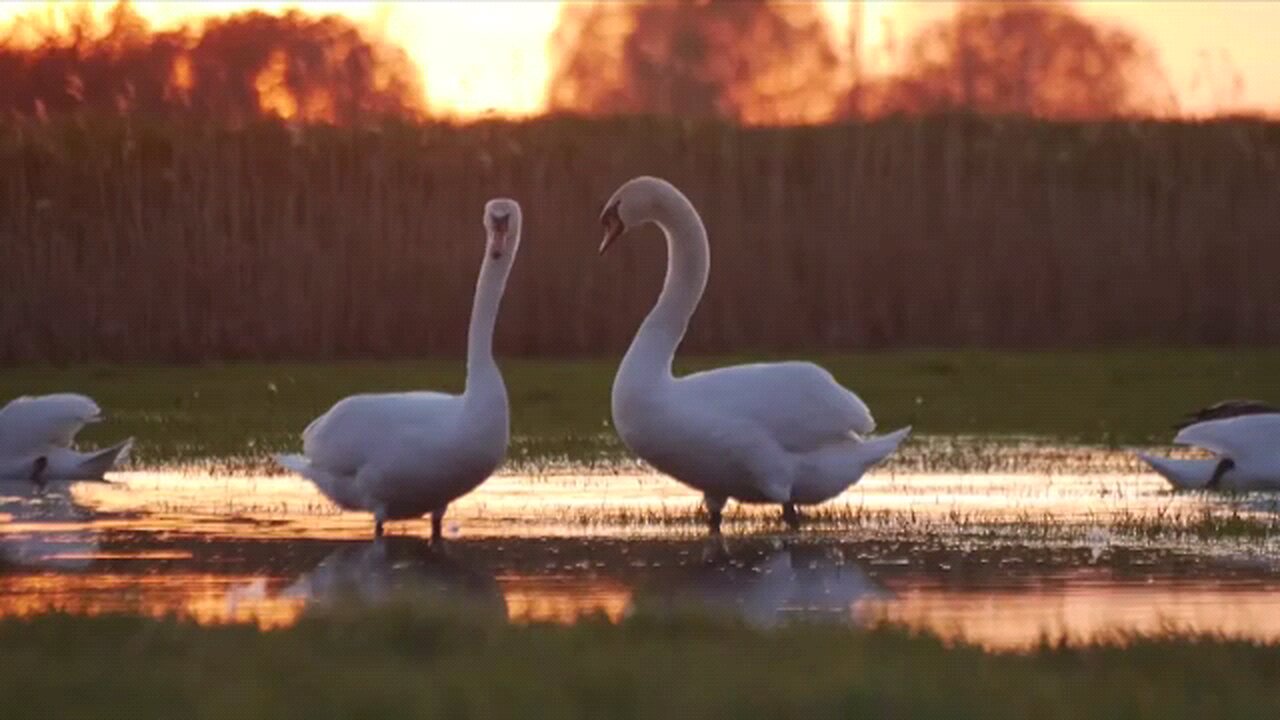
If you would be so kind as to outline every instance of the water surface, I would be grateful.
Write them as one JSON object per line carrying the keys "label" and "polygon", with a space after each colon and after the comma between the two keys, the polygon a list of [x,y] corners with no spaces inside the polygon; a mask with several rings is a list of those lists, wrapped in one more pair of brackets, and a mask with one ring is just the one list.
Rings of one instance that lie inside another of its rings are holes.
{"label": "water surface", "polygon": [[886,622],[997,648],[1025,648],[1044,637],[1080,643],[1132,633],[1207,632],[1280,642],[1280,541],[1276,541],[1277,500],[1267,495],[1220,496],[1170,492],[1164,482],[1114,453],[1065,449],[1049,469],[1026,463],[993,471],[939,471],[908,463],[872,475],[832,503],[808,512],[808,527],[798,534],[783,532],[777,508],[733,506],[722,542],[704,537],[695,493],[662,476],[632,470],[499,475],[450,509],[443,547],[428,545],[426,521],[391,524],[389,538],[373,543],[369,515],[338,512],[305,482],[288,476],[187,469],[117,473],[110,482],[55,486],[42,493],[23,483],[0,483],[0,616],[24,616],[53,612],[175,615],[203,622],[252,622],[265,629],[290,624],[308,609],[353,599],[376,603],[405,597],[462,601],[506,621],[571,623],[588,616],[616,622],[636,610],[697,606],[765,627],[796,619],[831,619],[854,626]]}

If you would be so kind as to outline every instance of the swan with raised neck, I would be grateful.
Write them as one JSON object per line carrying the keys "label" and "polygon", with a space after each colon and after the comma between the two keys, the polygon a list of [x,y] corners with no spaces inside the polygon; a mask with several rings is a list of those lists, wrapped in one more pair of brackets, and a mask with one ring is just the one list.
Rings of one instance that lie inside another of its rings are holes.
{"label": "swan with raised neck", "polygon": [[343,399],[309,425],[303,433],[304,453],[277,457],[281,465],[310,479],[324,495],[344,509],[368,511],[374,514],[376,536],[382,534],[384,521],[415,518],[431,513],[433,540],[442,538],[442,520],[449,504],[486,480],[504,459],[509,441],[509,406],[504,380],[492,353],[493,338],[500,304],[520,243],[522,218],[520,206],[513,200],[501,198],[486,202],[483,218],[486,240],[475,291],[468,333],[466,387],[460,396],[426,391],[353,395]]}

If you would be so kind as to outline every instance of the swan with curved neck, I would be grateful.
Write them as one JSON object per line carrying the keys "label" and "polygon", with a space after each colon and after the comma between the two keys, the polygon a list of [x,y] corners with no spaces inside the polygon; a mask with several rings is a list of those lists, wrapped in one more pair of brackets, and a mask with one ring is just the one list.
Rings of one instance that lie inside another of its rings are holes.
{"label": "swan with curved neck", "polygon": [[665,282],[655,305],[641,325],[617,372],[612,390],[612,416],[621,439],[636,454],[661,471],[703,493],[713,534],[719,531],[726,500],[782,505],[784,521],[794,529],[799,526],[798,504],[817,504],[836,496],[861,478],[865,471],[891,454],[909,434],[910,427],[879,437],[867,437],[876,426],[866,405],[822,368],[807,362],[762,363],[727,367],[676,378],[671,371],[674,356],[705,289],[711,262],[707,233],[695,208],[676,187],[659,178],[637,177],[622,185],[606,204],[600,219],[606,231],[599,251],[603,253],[629,230],[652,222],[663,232],[669,252]]}
{"label": "swan with curved neck", "polygon": [[505,385],[491,349],[499,306],[520,243],[521,207],[511,199],[493,199],[486,204],[483,218],[487,239],[473,303],[468,336],[466,385],[461,396],[427,391],[353,395],[342,400],[308,426],[303,434],[304,454],[277,457],[281,465],[310,479],[322,493],[344,509],[373,512],[376,535],[382,535],[384,522],[431,515],[433,540],[442,537],[442,520],[449,504],[486,480],[504,459],[509,439],[509,409]]}

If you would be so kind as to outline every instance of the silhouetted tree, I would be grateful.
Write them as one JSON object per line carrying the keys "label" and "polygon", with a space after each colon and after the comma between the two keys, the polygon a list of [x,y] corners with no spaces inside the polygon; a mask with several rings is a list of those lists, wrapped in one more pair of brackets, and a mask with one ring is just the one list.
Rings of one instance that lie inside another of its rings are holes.
{"label": "silhouetted tree", "polygon": [[821,7],[815,3],[782,3],[735,0],[661,0],[650,3],[614,2],[566,5],[552,40],[554,59],[548,102],[552,110],[594,114],[647,113],[684,116],[720,116],[750,123],[812,122],[830,118],[838,101],[839,63]]}
{"label": "silhouetted tree", "polygon": [[962,3],[953,16],[925,27],[907,42],[894,75],[862,90],[849,109],[851,114],[928,113],[955,111],[1072,119],[1158,114],[1173,110],[1172,96],[1152,52],[1131,32],[1090,22],[1064,2],[985,2],[980,0]]}
{"label": "silhouetted tree", "polygon": [[71,11],[66,29],[24,26],[21,20],[0,42],[0,108],[21,112],[91,109],[166,113],[193,109],[215,119],[244,119],[265,115],[348,123],[363,115],[417,117],[425,108],[418,71],[403,51],[366,37],[350,20],[334,15],[316,17],[293,11],[277,16],[254,11],[208,20],[201,26],[154,33],[128,2],[121,1],[110,10],[103,28],[98,28],[89,12]]}

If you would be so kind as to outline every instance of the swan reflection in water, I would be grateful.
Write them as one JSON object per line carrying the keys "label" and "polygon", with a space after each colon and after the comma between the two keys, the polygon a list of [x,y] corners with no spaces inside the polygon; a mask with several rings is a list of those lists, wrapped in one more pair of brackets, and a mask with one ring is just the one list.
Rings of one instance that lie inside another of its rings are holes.
{"label": "swan reflection in water", "polygon": [[91,510],[76,502],[70,490],[70,482],[52,482],[41,486],[25,481],[0,481],[0,525],[8,527],[0,527],[0,569],[6,565],[64,570],[80,570],[88,566],[99,552],[99,533],[87,524],[94,517]]}
{"label": "swan reflection in water", "polygon": [[642,603],[651,607],[693,607],[734,614],[755,627],[773,627],[792,619],[853,622],[858,620],[857,606],[864,601],[888,599],[892,595],[875,582],[854,560],[845,558],[840,549],[820,544],[799,543],[780,547],[756,545],[729,551],[715,540],[702,567],[682,568],[676,577],[662,578],[656,586],[642,596]]}
{"label": "swan reflection in water", "polygon": [[281,591],[280,596],[302,599],[309,608],[335,603],[353,603],[376,604],[397,601],[462,607],[480,614],[506,618],[506,605],[500,587],[491,574],[420,538],[383,536],[370,542],[342,545],[312,569]]}

